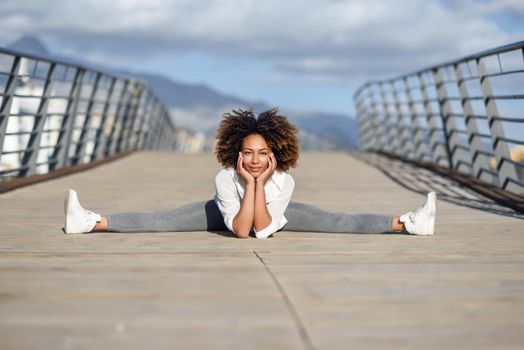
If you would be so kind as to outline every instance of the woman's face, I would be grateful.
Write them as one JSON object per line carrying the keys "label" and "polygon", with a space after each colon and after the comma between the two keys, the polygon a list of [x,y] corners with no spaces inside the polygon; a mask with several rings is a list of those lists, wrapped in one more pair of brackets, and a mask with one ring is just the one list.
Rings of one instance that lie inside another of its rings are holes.
{"label": "woman's face", "polygon": [[241,150],[243,158],[243,165],[247,172],[251,174],[255,179],[268,167],[269,161],[269,155],[271,152],[270,148],[268,144],[262,136],[258,134],[252,134],[245,137],[242,143]]}

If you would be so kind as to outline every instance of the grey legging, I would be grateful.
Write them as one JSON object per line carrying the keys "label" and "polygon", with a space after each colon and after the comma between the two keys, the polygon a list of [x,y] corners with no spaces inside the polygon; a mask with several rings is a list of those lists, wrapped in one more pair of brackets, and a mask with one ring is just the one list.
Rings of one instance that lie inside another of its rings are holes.
{"label": "grey legging", "polygon": [[[118,232],[168,232],[191,231],[229,231],[225,225],[220,211],[214,200],[193,202],[171,210],[163,210],[148,212],[127,212],[108,215],[108,230]],[[284,215],[289,222],[280,230],[343,233],[382,233],[391,231],[393,216],[368,213],[347,213],[326,211],[312,205],[290,201]]]}

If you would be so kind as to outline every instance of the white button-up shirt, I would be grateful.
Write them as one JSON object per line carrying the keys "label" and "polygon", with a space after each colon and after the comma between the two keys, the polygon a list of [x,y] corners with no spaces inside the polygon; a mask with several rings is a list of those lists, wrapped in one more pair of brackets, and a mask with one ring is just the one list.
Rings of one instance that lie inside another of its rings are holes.
{"label": "white button-up shirt", "polygon": [[[283,227],[287,222],[284,213],[290,201],[294,189],[295,183],[293,177],[286,172],[275,170],[272,176],[266,183],[264,187],[267,208],[272,220],[270,224],[262,230],[256,231],[254,227],[251,227],[257,238],[266,238]],[[215,177],[215,183],[216,193],[214,199],[223,216],[225,224],[230,231],[235,232],[233,229],[233,220],[239,211],[244,194],[246,185],[243,179],[237,174],[236,169],[229,167],[221,170]]]}

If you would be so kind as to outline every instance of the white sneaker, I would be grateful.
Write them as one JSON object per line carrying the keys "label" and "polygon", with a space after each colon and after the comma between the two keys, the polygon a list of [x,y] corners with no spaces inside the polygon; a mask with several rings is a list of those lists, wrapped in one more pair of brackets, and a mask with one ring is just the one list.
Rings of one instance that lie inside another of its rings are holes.
{"label": "white sneaker", "polygon": [[76,191],[69,189],[66,193],[64,205],[65,223],[64,229],[66,234],[79,233],[84,233],[91,232],[94,228],[97,222],[101,221],[101,215],[98,214],[85,209],[80,205]]}
{"label": "white sneaker", "polygon": [[400,221],[403,222],[408,232],[415,235],[434,235],[434,230],[436,211],[436,192],[429,192],[427,195],[427,199],[423,206],[418,209],[414,212],[409,212],[400,216]]}

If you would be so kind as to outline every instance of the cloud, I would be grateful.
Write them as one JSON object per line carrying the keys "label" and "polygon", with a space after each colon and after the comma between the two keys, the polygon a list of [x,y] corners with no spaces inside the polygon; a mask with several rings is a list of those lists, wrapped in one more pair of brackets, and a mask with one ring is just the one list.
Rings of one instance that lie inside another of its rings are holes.
{"label": "cloud", "polygon": [[175,1],[165,0],[90,0],[45,2],[34,0],[0,1],[0,41],[7,42],[27,33],[35,33],[51,44],[71,48],[79,55],[92,57],[116,63],[121,62],[126,64],[154,55],[180,50],[209,52],[215,55],[254,57],[270,61],[280,75],[291,72],[305,74],[312,81],[320,77],[322,81],[360,77],[397,74],[521,39],[523,33],[521,27],[511,34],[499,28],[490,15],[505,11],[524,14],[524,5],[518,0],[484,1],[465,0],[448,2],[416,0],[330,0],[257,1],[251,0],[216,0],[204,1],[182,0]]}

